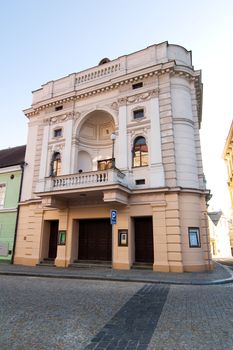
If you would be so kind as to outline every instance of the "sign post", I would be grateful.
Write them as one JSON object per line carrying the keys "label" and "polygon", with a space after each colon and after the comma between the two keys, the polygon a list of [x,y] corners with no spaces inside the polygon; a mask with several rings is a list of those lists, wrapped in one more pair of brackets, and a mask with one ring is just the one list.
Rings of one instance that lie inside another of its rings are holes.
{"label": "sign post", "polygon": [[112,226],[112,266],[113,268],[114,254],[114,226],[117,222],[117,210],[113,209],[111,209],[110,214],[110,222]]}

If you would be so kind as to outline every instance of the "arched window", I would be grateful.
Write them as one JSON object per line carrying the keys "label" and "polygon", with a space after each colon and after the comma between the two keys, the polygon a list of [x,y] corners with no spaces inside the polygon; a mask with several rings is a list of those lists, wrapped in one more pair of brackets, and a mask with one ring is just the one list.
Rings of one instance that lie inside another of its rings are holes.
{"label": "arched window", "polygon": [[54,152],[52,159],[51,166],[51,176],[57,176],[61,175],[61,156],[59,152]]}
{"label": "arched window", "polygon": [[133,149],[133,167],[137,167],[146,166],[148,165],[148,149],[145,138],[141,136],[140,136],[135,139]]}

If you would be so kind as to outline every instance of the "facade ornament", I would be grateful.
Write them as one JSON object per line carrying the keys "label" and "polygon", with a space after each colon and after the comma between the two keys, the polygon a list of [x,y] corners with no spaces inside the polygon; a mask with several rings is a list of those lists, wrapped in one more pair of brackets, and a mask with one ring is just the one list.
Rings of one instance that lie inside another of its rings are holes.
{"label": "facade ornament", "polygon": [[119,106],[125,105],[126,104],[130,104],[142,102],[148,100],[153,97],[157,97],[159,93],[159,89],[152,89],[152,90],[142,93],[137,94],[130,96],[123,97],[117,100],[117,102],[113,102],[111,106],[112,108],[113,109],[118,110]]}
{"label": "facade ornament", "polygon": [[63,143],[59,143],[61,144],[56,144],[52,146],[52,151],[55,152],[59,152],[63,150],[65,146],[65,144]]}
{"label": "facade ornament", "polygon": [[43,124],[46,126],[47,125],[49,125],[50,121],[50,120],[51,119],[47,118],[43,120]]}
{"label": "facade ornament", "polygon": [[126,105],[127,101],[127,97],[123,97],[123,98],[118,99],[118,106],[122,106]]}
{"label": "facade ornament", "polygon": [[120,110],[119,109],[118,103],[117,102],[113,102],[111,105],[111,108],[116,111]]}
{"label": "facade ornament", "polygon": [[77,119],[80,117],[81,113],[77,111],[78,112],[74,112],[74,118]]}

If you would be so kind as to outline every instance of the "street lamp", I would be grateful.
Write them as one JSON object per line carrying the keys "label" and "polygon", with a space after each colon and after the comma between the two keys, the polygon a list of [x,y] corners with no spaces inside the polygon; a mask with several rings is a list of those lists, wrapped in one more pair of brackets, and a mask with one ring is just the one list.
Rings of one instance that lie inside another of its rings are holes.
{"label": "street lamp", "polygon": [[111,134],[112,146],[112,168],[115,168],[115,161],[114,150],[114,146],[116,138],[116,134],[114,132]]}

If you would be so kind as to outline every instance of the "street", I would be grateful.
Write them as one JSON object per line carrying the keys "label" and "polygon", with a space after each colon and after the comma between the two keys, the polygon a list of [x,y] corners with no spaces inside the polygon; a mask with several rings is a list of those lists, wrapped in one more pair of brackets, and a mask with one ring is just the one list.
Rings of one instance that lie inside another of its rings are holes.
{"label": "street", "polygon": [[100,281],[92,281],[64,279],[55,279],[31,277],[0,276],[0,350],[35,350],[60,349],[71,350],[76,349],[141,350],[145,349],[166,350],[186,350],[190,349],[229,350],[233,349],[233,284],[206,286],[188,286]]}

